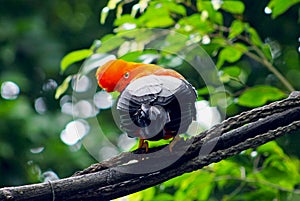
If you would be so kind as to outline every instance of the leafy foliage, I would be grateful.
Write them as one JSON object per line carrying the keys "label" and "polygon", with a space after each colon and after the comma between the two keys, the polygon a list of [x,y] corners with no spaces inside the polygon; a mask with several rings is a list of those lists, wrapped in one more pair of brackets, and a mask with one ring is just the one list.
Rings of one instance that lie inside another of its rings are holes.
{"label": "leafy foliage", "polygon": [[291,0],[287,1],[281,0],[271,0],[268,5],[268,9],[269,7],[272,11],[272,17],[275,18],[287,11],[288,9],[294,5],[298,4],[299,2],[300,4],[300,1],[298,0]]}
{"label": "leafy foliage", "polygon": [[172,179],[162,184],[128,196],[128,200],[163,200],[162,198],[169,200],[244,200],[253,200],[258,199],[271,200],[279,196],[284,195],[295,199],[300,196],[298,190],[294,190],[295,186],[299,183],[299,161],[286,155],[276,142],[271,142],[257,148],[256,150],[250,149],[233,158],[211,165],[201,170]]}
{"label": "leafy foliage", "polygon": [[74,63],[82,60],[87,58],[88,57],[92,55],[92,50],[86,49],[82,49],[84,50],[80,50],[74,51],[68,54],[62,59],[61,64],[61,72],[64,72],[70,65]]}
{"label": "leafy foliage", "polygon": [[[58,0],[50,1],[42,1],[37,4],[19,1],[14,1],[3,0],[0,7],[1,18],[0,23],[1,28],[0,41],[0,85],[7,81],[11,81],[18,85],[20,92],[14,100],[8,100],[0,95],[0,124],[1,128],[0,141],[0,187],[13,186],[43,181],[43,173],[47,171],[54,171],[60,178],[72,175],[76,171],[85,167],[95,161],[79,143],[73,146],[69,146],[62,142],[60,135],[68,123],[73,120],[71,116],[63,112],[58,101],[54,98],[56,87],[64,78],[59,72],[60,61],[65,54],[75,49],[82,49],[90,44],[90,38],[94,38],[98,34],[104,34],[110,31],[111,27],[103,28],[99,31],[97,27],[98,22],[91,20],[97,18],[98,14],[96,9],[91,5],[99,5],[103,7],[105,2],[100,2],[96,0],[89,1],[90,4],[76,0],[71,2]],[[75,64],[64,73],[69,74],[76,73],[78,68]],[[69,83],[65,83],[64,87],[69,88]],[[66,79],[71,83],[70,77]]]}
{"label": "leafy foliage", "polygon": [[[21,93],[16,100],[0,99],[1,108],[0,112],[2,132],[0,138],[0,179],[3,185],[14,185],[39,181],[42,171],[53,170],[62,178],[95,162],[91,155],[100,160],[122,151],[132,149],[132,144],[127,147],[113,147],[106,141],[93,136],[95,124],[99,122],[103,125],[101,130],[112,143],[117,144],[125,136],[113,123],[114,119],[109,109],[97,109],[96,113],[79,118],[92,128],[82,141],[71,145],[62,142],[61,135],[74,116],[71,112],[66,112],[66,106],[70,105],[70,95],[75,88],[73,83],[86,75],[93,74],[99,60],[103,62],[112,55],[130,61],[144,62],[148,63],[153,62],[168,68],[173,68],[181,73],[196,87],[200,100],[208,100],[211,104],[225,109],[227,116],[286,97],[290,91],[300,88],[300,65],[297,41],[299,25],[295,16],[298,15],[298,0],[270,0],[267,5],[261,1],[249,1],[163,0],[148,0],[130,1],[110,0],[106,2],[92,1],[86,2],[78,1],[68,2],[55,0],[50,2],[40,2],[41,7],[8,0],[1,9],[1,31],[0,38],[1,72],[0,81],[11,80],[20,86]],[[296,200],[300,198],[299,186],[299,137],[295,134],[264,145],[255,149],[248,150],[236,156],[192,173],[183,175],[156,186],[128,196],[128,200]],[[203,56],[201,51],[184,57],[187,46],[200,45],[216,63],[217,78],[212,77],[208,86],[191,67],[188,62],[197,56]],[[225,102],[220,95],[220,89],[214,87],[215,81],[225,86]],[[41,97],[47,107],[46,111],[39,111],[36,100]],[[49,77],[61,84],[56,88],[44,84]],[[83,149],[83,142],[95,148],[88,152]],[[271,9],[271,17],[262,12],[266,6]],[[99,8],[103,8],[100,14],[101,30],[96,19],[99,15]],[[79,92],[75,98],[79,99],[87,94]],[[118,94],[114,93],[108,99],[115,100]],[[91,47],[87,48],[93,39],[95,40]],[[85,104],[94,100],[86,100]],[[80,115],[86,114],[84,109]],[[104,157],[101,152],[108,154]]]}
{"label": "leafy foliage", "polygon": [[293,200],[299,198],[299,190],[295,190],[300,180],[299,169],[298,165],[299,161],[286,155],[276,142],[271,142],[257,148],[256,150],[250,149],[230,159],[213,164],[201,170],[172,179],[162,184],[128,196],[128,200],[159,200],[163,198],[170,200],[253,200],[257,199],[266,200],[271,200],[284,195],[289,197]]}
{"label": "leafy foliage", "polygon": [[255,86],[243,92],[238,99],[238,104],[248,107],[256,107],[261,106],[265,104],[269,101],[273,101],[281,99],[286,96],[283,92],[276,88],[269,86]]}
{"label": "leafy foliage", "polygon": [[[188,69],[180,59],[175,62],[175,57],[168,53],[180,53],[189,43],[200,44],[214,59],[220,75],[220,79],[225,86],[228,94],[227,99],[228,103],[226,107],[229,114],[233,114],[240,111],[239,107],[257,107],[276,100],[286,97],[288,92],[294,90],[293,86],[279,70],[276,65],[276,57],[274,46],[263,40],[254,27],[248,22],[244,21],[243,16],[247,6],[241,1],[203,1],[199,0],[195,3],[188,1],[167,1],[155,0],[151,1],[141,1],[134,5],[129,2],[132,9],[124,13],[126,2],[109,1],[108,6],[103,9],[107,12],[117,7],[115,25],[116,36],[127,36],[131,37],[131,43],[125,40],[118,43],[112,41],[112,49],[103,48],[108,51],[128,60],[144,62],[151,57],[160,65],[168,67],[172,66],[184,74]],[[248,150],[235,157],[212,165],[202,170],[175,178],[162,184],[126,197],[130,200],[248,200],[260,199],[267,200],[287,198],[296,199],[300,196],[297,187],[299,183],[298,164],[298,159],[290,158],[274,141],[253,150]],[[188,37],[177,37],[171,34],[164,38],[155,37],[155,33],[148,30],[143,32],[143,28],[167,28]],[[268,6],[274,8],[272,16],[277,17],[297,2],[288,2],[279,12],[279,1],[271,1]],[[159,40],[155,47],[163,51],[150,54],[136,50],[145,48],[150,41]],[[187,78],[198,88],[199,94],[204,100],[207,93],[203,93],[211,86],[204,86],[200,81],[193,81],[192,76]],[[271,74],[275,79],[271,85],[262,79],[252,82],[258,72],[265,74]],[[139,30],[138,36],[129,30]],[[215,96],[210,94],[211,104]],[[257,71],[252,67],[254,60]],[[135,49],[135,43],[139,45],[139,49]],[[101,21],[105,22],[106,14]],[[140,7],[140,16],[138,13]]]}

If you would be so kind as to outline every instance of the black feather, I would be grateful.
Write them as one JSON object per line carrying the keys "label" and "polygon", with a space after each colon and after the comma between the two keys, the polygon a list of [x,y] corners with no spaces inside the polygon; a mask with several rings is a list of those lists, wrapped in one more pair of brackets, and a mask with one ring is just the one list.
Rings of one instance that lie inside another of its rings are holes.
{"label": "black feather", "polygon": [[162,139],[170,135],[174,136],[178,134],[186,132],[190,124],[196,117],[195,103],[197,96],[195,89],[187,81],[170,76],[162,76],[150,75],[132,81],[122,92],[117,102],[117,110],[120,116],[120,127],[127,133],[129,137],[138,137],[143,139],[156,140]]}

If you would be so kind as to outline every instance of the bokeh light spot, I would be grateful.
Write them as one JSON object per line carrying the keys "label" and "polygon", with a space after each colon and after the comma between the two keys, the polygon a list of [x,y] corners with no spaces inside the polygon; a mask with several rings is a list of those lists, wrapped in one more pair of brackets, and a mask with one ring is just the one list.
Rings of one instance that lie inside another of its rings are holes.
{"label": "bokeh light spot", "polygon": [[60,100],[61,112],[68,115],[73,115],[73,111],[71,110],[73,110],[72,97],[68,95],[64,95]]}
{"label": "bokeh light spot", "polygon": [[252,151],[250,154],[251,157],[254,158],[258,155],[258,152],[256,151]]}
{"label": "bokeh light spot", "polygon": [[90,84],[90,79],[86,76],[80,76],[73,80],[72,85],[73,90],[76,92],[85,92],[89,89],[91,82]]}
{"label": "bokeh light spot", "polygon": [[47,83],[44,83],[42,87],[43,91],[54,91],[57,87],[58,86],[56,81],[52,79],[49,79],[45,82]]}
{"label": "bokeh light spot", "polygon": [[40,153],[46,148],[42,147],[38,147],[34,148],[31,148],[30,151],[31,153],[36,154]]}
{"label": "bokeh light spot", "polygon": [[87,135],[90,129],[90,127],[88,123],[84,120],[80,119],[81,120],[75,120],[68,123],[66,127],[61,133],[60,137],[62,141],[66,144],[71,146],[74,145],[79,141],[86,135]]}
{"label": "bokeh light spot", "polygon": [[211,41],[210,37],[208,35],[204,35],[202,39],[202,43],[206,45],[210,43]]}
{"label": "bokeh light spot", "polygon": [[216,10],[220,9],[223,3],[223,1],[221,0],[211,0],[211,2],[213,6],[214,10]]}
{"label": "bokeh light spot", "polygon": [[73,115],[77,117],[86,118],[94,116],[99,112],[98,110],[93,104],[86,100],[81,100],[75,104],[73,110]]}
{"label": "bokeh light spot", "polygon": [[45,101],[43,97],[40,97],[36,99],[34,103],[35,110],[40,114],[44,114],[47,110],[47,107]]}
{"label": "bokeh light spot", "polygon": [[126,151],[129,151],[136,143],[136,139],[132,138],[130,138],[126,135],[128,134],[123,133],[125,134],[121,134],[118,139],[118,148],[119,146],[122,150]]}
{"label": "bokeh light spot", "polygon": [[111,107],[113,103],[113,99],[111,94],[105,91],[99,91],[101,92],[97,92],[94,96],[93,100],[96,107],[100,109],[106,109]]}
{"label": "bokeh light spot", "polygon": [[215,107],[210,107],[208,101],[202,100],[204,101],[198,101],[194,104],[196,104],[197,116],[196,115],[197,123],[198,121],[201,125],[202,126],[207,129],[221,122],[221,116],[217,108]]}
{"label": "bokeh light spot", "polygon": [[9,100],[13,100],[17,98],[20,92],[20,90],[18,86],[18,85],[13,82],[9,81],[5,81],[7,82],[3,82],[1,86],[1,94],[2,98]]}
{"label": "bokeh light spot", "polygon": [[265,14],[271,14],[272,12],[271,8],[267,7],[265,7],[264,10]]}

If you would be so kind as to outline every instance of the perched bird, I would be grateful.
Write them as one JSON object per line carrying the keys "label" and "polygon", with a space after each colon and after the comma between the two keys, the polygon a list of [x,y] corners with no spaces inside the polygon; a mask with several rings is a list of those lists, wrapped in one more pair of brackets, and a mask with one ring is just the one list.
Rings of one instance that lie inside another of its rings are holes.
{"label": "perched bird", "polygon": [[[175,139],[178,134],[185,133],[191,123],[196,117],[195,101],[197,97],[197,93],[191,84],[185,80],[184,76],[173,70],[164,68],[157,65],[131,62],[127,62],[123,60],[112,60],[97,69],[96,76],[99,86],[108,92],[117,91],[121,93],[118,98],[116,107],[118,112],[120,128],[130,137],[139,137],[139,144],[138,148],[146,148],[146,153],[148,150],[148,142],[144,140],[154,141],[162,139]],[[170,150],[173,148],[170,145]]]}

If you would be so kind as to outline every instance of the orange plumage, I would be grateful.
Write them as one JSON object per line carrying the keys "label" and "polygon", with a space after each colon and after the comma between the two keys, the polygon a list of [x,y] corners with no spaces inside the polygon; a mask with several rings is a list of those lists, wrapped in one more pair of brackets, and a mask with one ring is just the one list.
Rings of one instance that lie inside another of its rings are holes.
{"label": "orange plumage", "polygon": [[155,75],[167,75],[182,79],[184,79],[184,77],[175,71],[170,69],[166,69],[156,65],[152,64],[147,64],[131,62],[127,62],[123,60],[112,60],[97,69],[96,75],[98,82],[99,86],[104,89],[108,92],[116,91],[120,92],[124,90],[124,88],[133,80],[145,76],[152,74]]}

